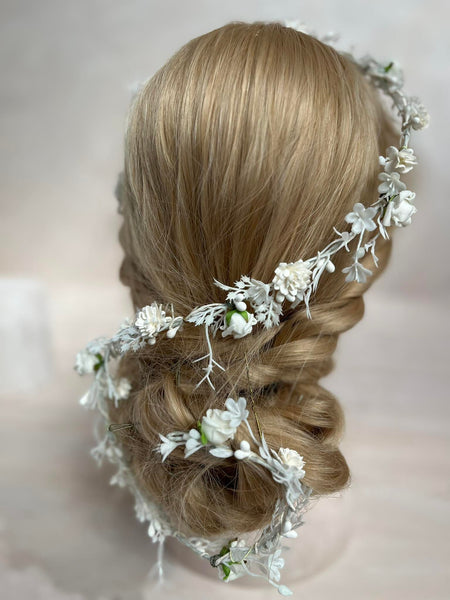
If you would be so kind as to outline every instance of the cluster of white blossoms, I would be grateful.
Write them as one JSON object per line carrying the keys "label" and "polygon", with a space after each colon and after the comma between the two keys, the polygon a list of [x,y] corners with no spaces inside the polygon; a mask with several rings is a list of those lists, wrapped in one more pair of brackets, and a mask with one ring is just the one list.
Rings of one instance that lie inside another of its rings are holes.
{"label": "cluster of white blossoms", "polygon": [[[282,525],[279,526],[279,536],[290,538],[298,536],[295,528],[302,522],[293,523],[299,499],[304,502],[309,496],[308,488],[300,483],[305,474],[303,457],[296,450],[280,447],[277,453],[268,447],[262,433],[260,443],[256,438],[248,421],[249,412],[246,407],[246,399],[240,396],[236,402],[233,398],[227,398],[225,405],[226,410],[216,409],[209,409],[198,424],[187,432],[179,431],[171,432],[165,435],[159,434],[161,441],[153,450],[161,453],[163,463],[178,446],[184,447],[185,458],[204,448],[217,457],[252,461],[267,468],[271,473],[274,480],[285,487],[286,508],[284,512]],[[225,581],[230,581],[245,573],[249,573],[253,562],[255,567],[262,568],[269,582],[276,586],[281,595],[290,595],[290,591],[285,585],[279,585],[280,575],[279,570],[284,566],[284,559],[280,558],[281,548],[276,549],[270,560],[265,565],[260,562],[257,551],[259,541],[249,547],[243,540],[232,540],[219,555],[214,557],[214,566],[219,567],[221,578]],[[252,441],[257,445],[258,452],[253,451],[248,440],[241,440],[238,448],[233,450],[230,444],[242,423],[246,425]]]}

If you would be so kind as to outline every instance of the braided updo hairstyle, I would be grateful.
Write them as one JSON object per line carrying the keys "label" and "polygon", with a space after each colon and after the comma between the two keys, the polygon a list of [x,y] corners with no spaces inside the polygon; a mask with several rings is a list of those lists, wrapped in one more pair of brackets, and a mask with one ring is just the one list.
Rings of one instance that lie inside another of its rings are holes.
{"label": "braided updo hairstyle", "polygon": [[[134,309],[153,303],[172,304],[176,315],[186,315],[196,306],[225,301],[225,293],[214,284],[214,278],[230,286],[244,274],[269,283],[278,264],[312,257],[334,238],[333,226],[340,231],[347,229],[344,217],[358,201],[368,206],[378,198],[378,156],[399,137],[380,100],[378,92],[345,57],[317,39],[280,24],[234,22],[201,36],[184,45],[137,94],[130,111],[125,142],[125,166],[117,190],[123,222],[119,238],[125,254],[120,271],[121,281],[130,288]],[[338,447],[344,424],[342,408],[336,398],[318,383],[330,371],[339,334],[355,325],[364,315],[363,293],[387,263],[391,242],[381,239],[377,242],[378,270],[366,256],[361,262],[375,273],[365,284],[347,283],[341,269],[349,264],[349,254],[342,251],[335,256],[336,273],[324,273],[311,303],[312,320],[308,318],[303,304],[285,311],[278,326],[267,330],[257,325],[249,336],[238,339],[218,335],[211,339],[214,357],[226,370],[215,369],[212,376],[215,392],[206,382],[194,389],[204,374],[202,361],[192,362],[207,353],[204,328],[186,322],[173,340],[161,335],[155,344],[124,357],[119,368],[133,384],[129,399],[109,408],[112,420],[134,425],[117,433],[141,489],[161,504],[176,528],[186,533],[205,536],[257,530],[270,522],[276,500],[285,493],[268,470],[250,461],[216,457],[200,451],[185,459],[182,447],[172,452],[164,462],[155,450],[160,434],[193,428],[209,407],[223,409],[226,398],[243,396],[255,403],[248,420],[256,433],[255,412],[270,448],[291,447],[305,458],[305,482],[317,495],[330,494],[349,485],[349,468]],[[236,450],[241,439],[238,431],[231,445]]]}

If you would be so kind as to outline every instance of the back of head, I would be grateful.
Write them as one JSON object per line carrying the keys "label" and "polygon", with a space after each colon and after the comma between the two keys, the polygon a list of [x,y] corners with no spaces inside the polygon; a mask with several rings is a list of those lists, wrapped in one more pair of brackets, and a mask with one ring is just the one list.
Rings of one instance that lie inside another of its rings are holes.
{"label": "back of head", "polygon": [[[196,306],[223,301],[223,292],[213,283],[215,279],[230,285],[244,274],[268,282],[278,264],[313,256],[333,238],[333,228],[345,229],[345,216],[357,201],[370,206],[377,198],[378,155],[398,138],[374,89],[350,61],[319,40],[279,24],[232,23],[189,42],[175,54],[138,94],[131,108],[126,139],[125,168],[118,194],[124,221],[119,235],[125,254],[120,275],[130,288],[135,309],[154,301],[173,304],[175,314],[186,314]],[[242,395],[254,402],[248,421],[258,419],[269,447],[294,449],[305,458],[305,482],[317,495],[335,492],[349,483],[349,468],[338,447],[343,427],[343,412],[336,398],[318,383],[332,369],[332,356],[339,334],[353,326],[363,315],[363,293],[371,283],[346,283],[340,271],[349,258],[343,253],[335,255],[336,274],[325,273],[311,303],[311,320],[302,306],[285,311],[277,327],[256,330],[243,339],[211,339],[215,357],[226,369],[215,374],[216,391],[206,385],[194,388],[202,373],[198,359],[207,352],[202,327],[185,327],[178,333],[176,343],[167,339],[123,358],[120,367],[133,385],[128,401],[111,407],[111,419],[133,423],[134,429],[120,431],[120,440],[142,489],[162,505],[176,528],[187,533],[208,535],[255,530],[267,524],[282,490],[267,470],[253,463],[197,453],[186,458],[179,447],[163,462],[154,450],[161,433],[190,430],[208,408],[222,408],[226,397]],[[387,261],[391,242],[382,239],[377,247],[380,273]],[[239,435],[230,444],[239,447]]]}

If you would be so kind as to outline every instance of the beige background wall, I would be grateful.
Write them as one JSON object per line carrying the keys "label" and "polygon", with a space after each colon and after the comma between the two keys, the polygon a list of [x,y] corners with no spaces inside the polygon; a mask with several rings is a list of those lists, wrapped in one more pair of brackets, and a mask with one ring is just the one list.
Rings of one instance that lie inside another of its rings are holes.
{"label": "beige background wall", "polygon": [[229,597],[276,597],[276,590],[240,588],[239,583],[223,585],[190,558],[187,564],[172,551],[167,588],[157,590],[145,576],[156,555],[143,527],[134,520],[131,499],[121,490],[109,488],[106,471],[98,472],[87,452],[92,445],[92,415],[82,412],[76,401],[90,383],[77,377],[72,369],[75,353],[93,337],[111,334],[130,310],[127,292],[117,280],[121,256],[116,234],[120,223],[113,191],[122,160],[122,140],[130,85],[149,76],[186,40],[232,20],[299,19],[319,32],[336,31],[359,53],[399,61],[404,67],[407,92],[420,96],[432,116],[430,128],[415,135],[413,145],[419,160],[414,183],[419,211],[410,227],[398,233],[390,269],[367,295],[366,319],[339,342],[336,371],[325,382],[341,400],[347,414],[347,431],[342,447],[352,469],[352,487],[344,495],[323,501],[311,514],[292,554],[298,581],[291,584],[298,598],[443,600],[449,597],[449,500],[448,303],[449,299],[448,236],[449,209],[448,124],[450,45],[447,27],[450,11],[445,0],[350,1],[200,1],[40,0],[2,0],[0,7],[0,392],[0,586],[6,599],[106,600],[153,598]]}

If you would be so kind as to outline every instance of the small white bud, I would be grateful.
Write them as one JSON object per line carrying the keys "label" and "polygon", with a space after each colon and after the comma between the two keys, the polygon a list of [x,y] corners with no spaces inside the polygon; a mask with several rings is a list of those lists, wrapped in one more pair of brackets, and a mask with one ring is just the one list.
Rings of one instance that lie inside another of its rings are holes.
{"label": "small white bud", "polygon": [[236,294],[234,300],[235,305],[237,302],[243,302],[245,298],[244,294],[240,293]]}
{"label": "small white bud", "polygon": [[281,304],[284,301],[285,297],[281,292],[278,292],[276,295],[276,301]]}
{"label": "small white bud", "polygon": [[240,449],[245,452],[249,452],[250,450],[250,445],[248,441],[244,440],[240,442]]}
{"label": "small white bud", "polygon": [[234,304],[237,311],[238,310],[240,312],[246,311],[247,307],[246,303],[242,301],[238,301],[237,303],[235,300]]}
{"label": "small white bud", "polygon": [[283,527],[283,532],[285,533],[291,530],[292,528],[292,523],[288,520],[286,520]]}

